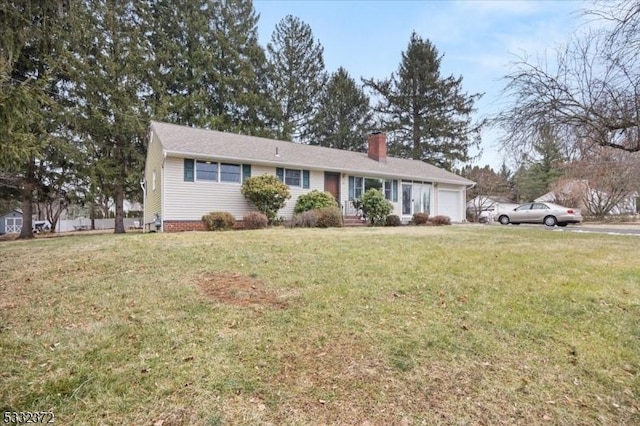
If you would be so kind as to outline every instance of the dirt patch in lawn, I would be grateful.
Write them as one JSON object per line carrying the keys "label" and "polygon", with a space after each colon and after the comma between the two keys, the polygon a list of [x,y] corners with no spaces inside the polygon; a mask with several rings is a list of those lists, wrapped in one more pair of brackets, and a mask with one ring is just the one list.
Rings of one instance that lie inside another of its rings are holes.
{"label": "dirt patch in lawn", "polygon": [[213,273],[204,275],[198,280],[197,284],[205,297],[217,302],[236,306],[247,307],[264,307],[280,309],[287,309],[287,303],[279,299],[275,293],[267,288],[264,283],[257,279],[242,274],[236,273],[220,272],[222,273]]}

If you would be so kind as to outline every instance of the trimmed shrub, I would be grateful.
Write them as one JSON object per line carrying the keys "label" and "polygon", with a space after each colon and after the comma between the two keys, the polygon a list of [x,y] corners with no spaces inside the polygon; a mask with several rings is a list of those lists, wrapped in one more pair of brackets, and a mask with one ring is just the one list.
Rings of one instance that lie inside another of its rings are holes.
{"label": "trimmed shrub", "polygon": [[206,215],[202,217],[205,227],[208,231],[217,231],[228,230],[232,228],[235,223],[235,219],[233,215],[227,212],[211,212]]}
{"label": "trimmed shrub", "polygon": [[271,224],[276,219],[278,211],[285,206],[286,202],[291,196],[288,186],[279,180],[276,176],[264,174],[265,175],[252,177],[246,180],[242,186],[241,191],[242,195],[254,204],[257,210],[265,215]]}
{"label": "trimmed shrub", "polygon": [[438,215],[430,219],[429,222],[430,223],[437,226],[444,225],[451,225],[451,222],[450,217],[442,215]]}
{"label": "trimmed shrub", "polygon": [[343,223],[341,210],[337,207],[325,207],[325,208],[313,210],[317,213],[317,221],[316,226],[321,228],[334,227],[342,227]]}
{"label": "trimmed shrub", "polygon": [[305,227],[312,228],[317,226],[318,218],[318,214],[317,210],[310,210],[294,215],[291,222],[291,227]]}
{"label": "trimmed shrub", "polygon": [[243,217],[243,229],[265,229],[268,225],[268,218],[263,213],[257,212],[251,212]]}
{"label": "trimmed shrub", "polygon": [[362,209],[365,216],[369,221],[371,225],[384,225],[386,221],[386,217],[392,212],[393,208],[392,204],[384,198],[384,194],[376,189],[368,189],[363,195],[361,200],[362,202]]}
{"label": "trimmed shrub", "polygon": [[428,214],[424,213],[414,213],[413,218],[412,216],[411,223],[414,225],[423,225],[428,223],[429,219],[429,218]]}
{"label": "trimmed shrub", "polygon": [[386,226],[400,226],[402,223],[400,217],[396,215],[388,215],[386,219]]}
{"label": "trimmed shrub", "polygon": [[323,192],[316,190],[310,192],[299,196],[294,209],[294,213],[300,213],[307,211],[329,207],[337,207],[337,203],[331,193],[327,192]]}

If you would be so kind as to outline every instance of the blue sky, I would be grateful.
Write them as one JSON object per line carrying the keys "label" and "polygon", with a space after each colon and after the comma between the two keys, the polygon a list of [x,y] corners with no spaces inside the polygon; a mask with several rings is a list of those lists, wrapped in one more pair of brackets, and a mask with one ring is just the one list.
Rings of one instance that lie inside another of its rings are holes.
{"label": "blue sky", "polygon": [[[441,66],[443,75],[463,76],[463,89],[469,93],[485,92],[484,96],[477,104],[477,118],[498,112],[501,103],[500,92],[503,86],[501,79],[510,70],[509,65],[517,55],[553,55],[554,49],[565,43],[583,20],[579,12],[590,4],[582,0],[509,1],[505,0],[487,1],[475,0],[453,1],[372,1],[254,0],[254,7],[260,15],[259,28],[260,44],[266,46],[277,23],[288,14],[296,16],[311,26],[314,36],[323,45],[326,70],[333,73],[341,65],[360,83],[360,77],[380,79],[387,78],[398,68],[402,51],[406,50],[412,30],[433,42],[444,57]],[[496,142],[499,135],[494,129],[483,132],[482,155],[474,164],[482,166],[488,164],[497,169],[503,161],[503,154]]]}

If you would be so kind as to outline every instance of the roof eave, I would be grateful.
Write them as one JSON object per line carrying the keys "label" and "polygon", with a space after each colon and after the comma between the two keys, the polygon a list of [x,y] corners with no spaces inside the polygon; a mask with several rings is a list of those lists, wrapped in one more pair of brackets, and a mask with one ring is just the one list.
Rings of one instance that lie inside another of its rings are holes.
{"label": "roof eave", "polygon": [[373,174],[376,176],[400,179],[427,181],[437,183],[460,185],[468,186],[476,183],[463,178],[459,179],[445,179],[423,175],[405,175],[380,171],[380,172],[369,169],[364,169],[352,168],[354,169],[325,166],[320,166],[312,164],[304,163],[289,162],[281,160],[269,160],[259,159],[259,160],[242,157],[238,157],[219,155],[210,155],[198,153],[163,149],[164,157],[168,156],[180,158],[191,158],[207,160],[217,160],[239,162],[248,162],[252,164],[268,166],[287,166],[305,169],[344,173]]}

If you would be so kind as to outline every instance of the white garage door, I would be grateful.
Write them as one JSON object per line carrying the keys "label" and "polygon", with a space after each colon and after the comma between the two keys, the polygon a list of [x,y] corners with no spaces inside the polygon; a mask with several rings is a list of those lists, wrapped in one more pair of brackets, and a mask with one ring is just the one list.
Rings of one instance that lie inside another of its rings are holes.
{"label": "white garage door", "polygon": [[462,202],[462,194],[460,191],[444,190],[438,190],[438,214],[441,215],[449,216],[452,221],[459,222],[463,221]]}

